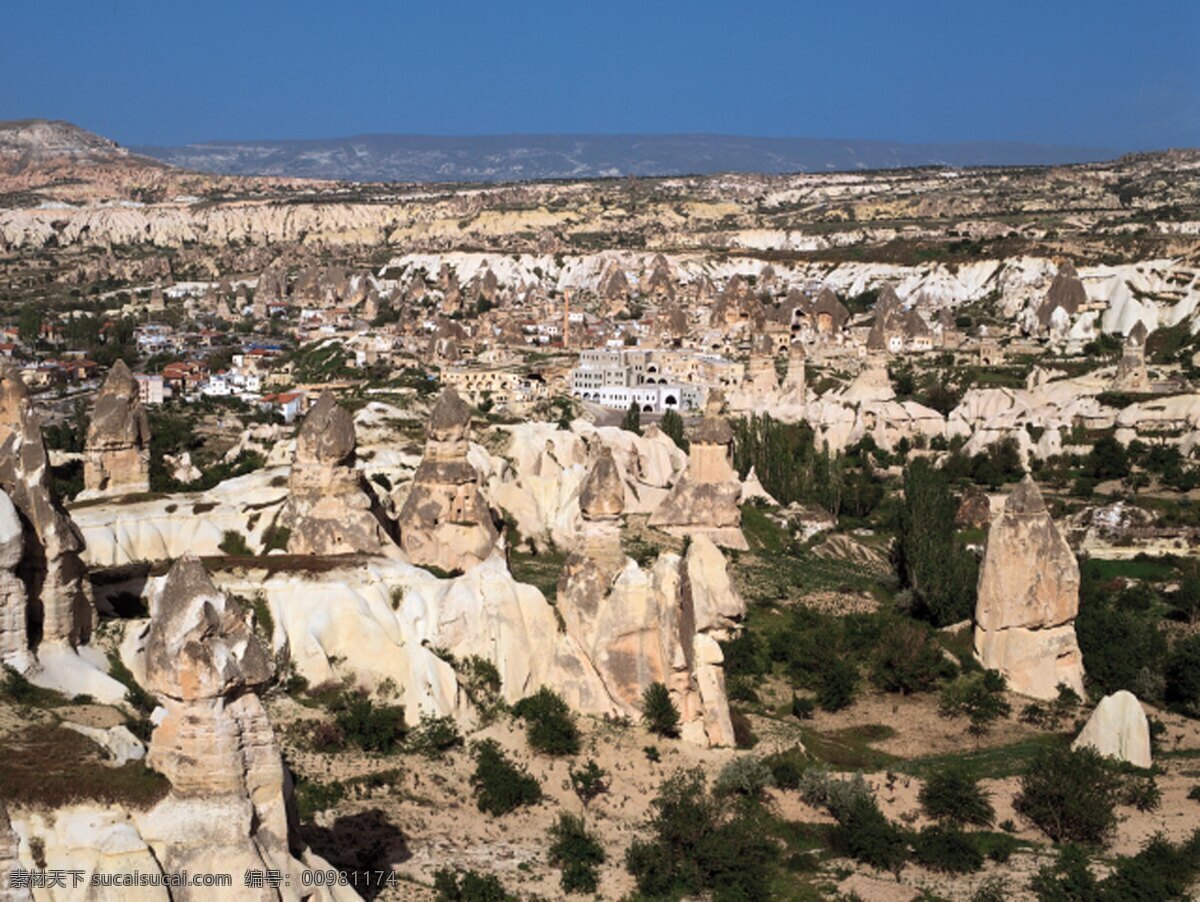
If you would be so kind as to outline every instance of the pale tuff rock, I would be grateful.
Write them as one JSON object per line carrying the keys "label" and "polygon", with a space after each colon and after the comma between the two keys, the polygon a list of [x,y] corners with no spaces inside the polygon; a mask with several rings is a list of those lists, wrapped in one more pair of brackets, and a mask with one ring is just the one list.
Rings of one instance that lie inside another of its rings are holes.
{"label": "pale tuff rock", "polygon": [[1126,338],[1123,345],[1123,350],[1112,385],[1112,391],[1137,392],[1150,392],[1153,388],[1146,366],[1144,348],[1147,332],[1143,323],[1139,321]]}
{"label": "pale tuff rock", "polygon": [[760,333],[754,339],[742,391],[764,395],[775,393],[779,387],[774,358],[774,348],[770,338],[765,334]]}
{"label": "pale tuff rock", "polygon": [[741,515],[738,505],[742,488],[732,465],[733,435],[731,427],[721,413],[723,397],[718,390],[710,392],[703,419],[691,434],[688,467],[665,500],[651,515],[649,523],[676,535],[685,536],[706,535],[719,545],[744,551],[748,546],[740,526]]}
{"label": "pale tuff rock", "polygon": [[26,902],[33,899],[30,889],[13,886],[11,878],[13,870],[22,866],[18,853],[18,839],[12,828],[8,813],[2,801],[0,801],[0,902]]}
{"label": "pale tuff rock", "polygon": [[1073,743],[1071,748],[1091,747],[1104,756],[1145,768],[1151,767],[1152,761],[1149,724],[1146,714],[1136,696],[1124,689],[1102,699]]}
{"label": "pale tuff rock", "polygon": [[1065,684],[1083,696],[1083,666],[1073,624],[1079,608],[1079,569],[1071,549],[1049,515],[1036,484],[1027,476],[1009,496],[1003,511],[991,524],[979,577],[978,598],[975,614],[975,653],[985,667],[1002,672],[1014,692],[1042,699],[1055,698],[1059,684]]}
{"label": "pale tuff rock", "polygon": [[1037,321],[1043,331],[1049,331],[1055,336],[1061,336],[1065,334],[1072,319],[1088,301],[1086,291],[1074,267],[1069,263],[1064,263],[1059,269],[1041,305],[1037,311]]}
{"label": "pale tuff rock", "polygon": [[658,428],[647,428],[641,436],[615,427],[596,428],[579,419],[569,431],[557,428],[553,423],[533,422],[493,428],[506,446],[503,458],[485,454],[480,446],[472,446],[472,461],[480,477],[481,491],[494,509],[504,511],[505,520],[515,525],[523,538],[539,549],[576,547],[582,525],[579,496],[581,484],[589,471],[589,448],[596,449],[601,443],[610,450],[625,491],[624,512],[630,514],[650,514],[665,498],[686,465],[687,456]]}
{"label": "pale tuff rock", "polygon": [[261,581],[245,575],[225,585],[231,592],[262,592],[289,652],[294,670],[314,686],[332,679],[350,679],[365,689],[374,690],[387,680],[394,685],[409,723],[415,726],[422,714],[456,717],[466,725],[473,721],[473,707],[453,667],[433,650],[446,648],[459,662],[476,655],[494,664],[501,676],[501,697],[511,704],[547,685],[556,689],[574,710],[599,716],[616,714],[618,710],[592,665],[573,638],[561,631],[553,608],[535,587],[514,581],[501,555],[494,555],[461,576],[444,580],[404,561],[379,558],[319,575],[276,573]]}
{"label": "pale tuff rock", "polygon": [[6,493],[0,490],[0,662],[23,671],[30,665],[30,652],[26,633],[27,603],[25,587],[16,571],[24,552],[23,528],[16,509]]}
{"label": "pale tuff rock", "polygon": [[[147,763],[171,780],[170,794],[147,813],[135,815],[139,829],[166,871],[243,873],[247,868],[275,868],[292,875],[290,888],[266,889],[257,894],[239,887],[250,898],[300,898],[304,892],[298,879],[302,864],[289,853],[288,786],[279,749],[267,713],[255,691],[270,678],[270,661],[238,605],[216,589],[197,557],[183,557],[175,563],[152,601],[151,622],[145,641],[145,673],[147,688],[156,694],[166,713],[152,734]],[[178,898],[208,898],[196,892],[185,891]]]}
{"label": "pale tuff rock", "polygon": [[614,566],[610,559],[577,552],[569,557],[560,578],[557,604],[569,635],[579,644],[623,714],[637,717],[644,691],[655,681],[666,685],[681,713],[681,733],[686,740],[703,745],[731,745],[735,743],[724,684],[723,659],[717,639],[726,638],[736,619],[745,614],[744,604],[730,583],[721,551],[703,534],[694,539],[684,558],[665,553],[647,570],[627,558]]}
{"label": "pale tuff rock", "polygon": [[611,451],[606,445],[601,444],[597,449],[593,463],[580,488],[579,502],[583,523],[580,533],[580,550],[604,568],[620,568],[626,559],[620,541],[621,517],[624,511],[625,489]]}
{"label": "pale tuff rock", "polygon": [[432,411],[423,459],[414,476],[413,484],[398,516],[402,547],[412,561],[420,566],[436,566],[445,571],[466,570],[487,559],[496,543],[498,534],[489,508],[478,487],[475,467],[468,461],[470,410],[452,388],[442,392]]}
{"label": "pale tuff rock", "polygon": [[137,382],[124,361],[118,360],[113,366],[99,393],[87,435],[84,460],[84,497],[130,494],[149,491],[149,469],[150,437],[148,417],[139,399]]}
{"label": "pale tuff rock", "polygon": [[804,405],[807,401],[806,368],[806,354],[803,343],[799,341],[793,341],[789,347],[787,371],[782,388],[783,395],[782,402],[789,405]]}
{"label": "pale tuff rock", "polygon": [[74,645],[88,641],[95,618],[85,579],[85,569],[79,556],[84,546],[82,536],[70,517],[54,498],[50,486],[50,464],[38,421],[24,385],[14,368],[4,367],[0,369],[0,488],[9,496],[20,515],[25,535],[24,556],[18,570],[27,590],[31,638]]}
{"label": "pale tuff rock", "polygon": [[382,513],[362,474],[355,467],[356,435],[352,415],[338,404],[331,393],[325,392],[308,414],[299,432],[290,476],[288,501],[280,515],[280,524],[289,529],[288,552],[295,554],[331,555],[353,553],[386,554],[395,550]]}

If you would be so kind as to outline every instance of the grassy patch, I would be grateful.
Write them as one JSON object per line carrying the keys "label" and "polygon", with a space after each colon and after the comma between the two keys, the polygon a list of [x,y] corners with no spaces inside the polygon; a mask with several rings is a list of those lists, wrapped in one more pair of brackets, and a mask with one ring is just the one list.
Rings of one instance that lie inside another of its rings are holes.
{"label": "grassy patch", "polygon": [[0,741],[0,797],[11,804],[30,807],[58,808],[77,801],[93,801],[139,809],[150,807],[166,795],[171,786],[166,778],[148,768],[141,762],[131,762],[117,768],[104,765],[98,746],[84,736],[55,724],[28,724],[18,736],[10,736]]}
{"label": "grassy patch", "polygon": [[817,760],[838,771],[867,771],[894,768],[901,759],[896,756],[872,748],[872,744],[895,736],[895,729],[881,724],[865,724],[829,732],[821,732],[809,727],[801,727],[801,737],[806,750]]}
{"label": "grassy patch", "polygon": [[539,589],[549,602],[554,603],[556,598],[558,581],[567,556],[560,552],[545,552],[535,554],[511,550],[509,558],[510,571],[516,581],[532,585]]}
{"label": "grassy patch", "polygon": [[1071,737],[1057,734],[1039,734],[1009,744],[912,759],[893,765],[893,770],[923,778],[953,765],[959,766],[970,776],[976,779],[993,779],[1016,776],[1022,772],[1030,760],[1040,751],[1048,747],[1067,744]]}
{"label": "grassy patch", "polygon": [[53,708],[70,704],[70,700],[57,691],[36,686],[15,669],[5,666],[0,674],[0,697],[19,706],[27,708]]}
{"label": "grassy patch", "polygon": [[1165,560],[1149,558],[1126,560],[1106,560],[1093,558],[1086,561],[1083,565],[1089,576],[1103,582],[1107,582],[1117,578],[1121,578],[1157,582],[1169,580],[1177,576],[1177,568],[1174,562]]}
{"label": "grassy patch", "polygon": [[772,520],[765,509],[756,505],[747,504],[742,507],[742,530],[751,549],[756,551],[760,550],[772,553],[781,553],[785,551],[790,541],[789,533]]}

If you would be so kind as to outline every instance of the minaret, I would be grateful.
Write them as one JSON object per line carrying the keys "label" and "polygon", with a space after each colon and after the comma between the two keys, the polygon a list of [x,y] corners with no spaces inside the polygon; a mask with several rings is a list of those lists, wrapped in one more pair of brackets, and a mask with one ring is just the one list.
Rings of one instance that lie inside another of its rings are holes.
{"label": "minaret", "polygon": [[564,305],[562,335],[563,345],[564,349],[569,347],[570,331],[570,323],[569,319],[570,313],[570,291],[569,289],[564,292]]}

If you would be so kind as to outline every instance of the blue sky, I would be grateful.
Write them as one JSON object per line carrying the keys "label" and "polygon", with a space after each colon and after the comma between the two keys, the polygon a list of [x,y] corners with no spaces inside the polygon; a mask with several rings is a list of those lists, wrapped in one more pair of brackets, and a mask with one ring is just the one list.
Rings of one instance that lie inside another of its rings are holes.
{"label": "blue sky", "polygon": [[346,135],[370,132],[427,134],[712,132],[731,134],[928,141],[1013,140],[1130,150],[1200,145],[1200,3],[1192,0],[1039,0],[827,0],[823,2],[672,0],[446,0],[418,3],[401,0],[239,0],[8,0],[0,27],[0,118],[62,117],[127,144]]}

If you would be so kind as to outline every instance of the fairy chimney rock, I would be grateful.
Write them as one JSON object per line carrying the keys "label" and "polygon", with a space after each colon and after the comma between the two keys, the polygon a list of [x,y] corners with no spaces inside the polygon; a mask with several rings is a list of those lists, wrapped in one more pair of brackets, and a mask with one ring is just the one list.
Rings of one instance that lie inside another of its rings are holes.
{"label": "fairy chimney rock", "polygon": [[440,395],[431,413],[428,436],[422,461],[415,472],[413,483],[398,516],[402,546],[412,562],[420,566],[434,566],[446,571],[467,570],[490,556],[498,536],[491,512],[478,486],[475,468],[467,459],[469,447],[470,409],[452,388],[447,388]]}
{"label": "fairy chimney rock", "polygon": [[295,456],[290,475],[288,500],[280,516],[280,525],[289,529],[288,552],[295,554],[334,555],[352,553],[392,555],[397,550],[390,534],[390,524],[362,474],[355,466],[356,434],[352,415],[327,391],[308,414],[298,434]]}
{"label": "fairy chimney rock", "polygon": [[991,523],[979,577],[975,624],[975,653],[985,667],[1002,672],[1013,691],[1036,698],[1049,699],[1056,697],[1060,683],[1083,695],[1083,666],[1073,624],[1079,608],[1079,570],[1074,554],[1052,520],[1036,484],[1027,476],[1007,498],[1003,512]]}
{"label": "fairy chimney rock", "polygon": [[84,462],[84,497],[97,497],[147,492],[150,488],[149,474],[150,432],[147,414],[140,401],[138,383],[123,360],[118,360],[111,369],[98,395],[86,439]]}

